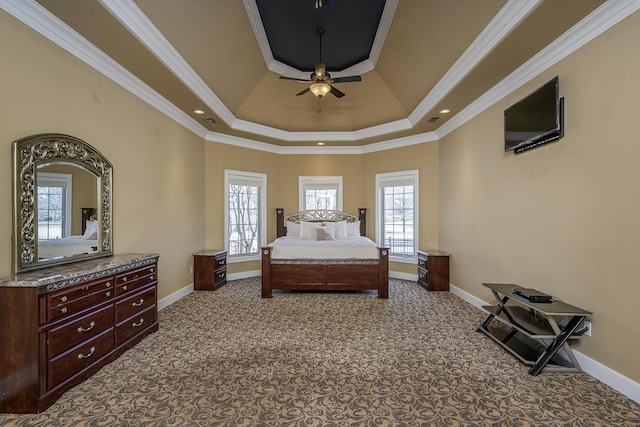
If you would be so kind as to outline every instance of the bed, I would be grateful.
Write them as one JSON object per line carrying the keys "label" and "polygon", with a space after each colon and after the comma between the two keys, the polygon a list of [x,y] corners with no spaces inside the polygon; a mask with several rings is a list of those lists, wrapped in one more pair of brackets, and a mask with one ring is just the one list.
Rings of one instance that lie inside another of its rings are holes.
{"label": "bed", "polygon": [[46,259],[71,256],[79,254],[92,253],[97,252],[98,246],[97,231],[98,233],[98,222],[94,219],[83,220],[82,229],[83,234],[55,239],[45,240],[39,240],[37,244],[38,259]]}
{"label": "bed", "polygon": [[[366,209],[360,208],[358,217],[344,212],[328,210],[312,210],[294,213],[285,217],[283,209],[279,208],[276,210],[277,238],[272,244],[261,248],[262,270],[262,298],[271,298],[273,290],[377,290],[379,298],[388,299],[388,248],[378,247],[370,239],[366,238]],[[342,223],[347,231],[347,237],[342,234]]]}

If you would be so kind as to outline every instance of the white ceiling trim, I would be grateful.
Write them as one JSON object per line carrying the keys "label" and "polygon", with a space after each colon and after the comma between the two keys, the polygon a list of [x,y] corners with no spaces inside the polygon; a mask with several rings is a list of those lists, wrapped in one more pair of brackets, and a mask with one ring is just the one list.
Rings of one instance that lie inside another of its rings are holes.
{"label": "white ceiling trim", "polygon": [[442,138],[496,103],[589,42],[628,16],[640,9],[640,0],[608,0],[573,27],[531,58],[493,87],[436,130],[438,138]]}
{"label": "white ceiling trim", "polygon": [[[273,72],[278,74],[303,80],[307,80],[309,76],[308,72],[301,71],[274,59],[259,12],[257,5],[255,0],[242,0],[260,49],[268,69]],[[385,41],[395,13],[399,0],[387,0],[385,4],[371,50],[368,59],[343,70],[339,71],[331,71],[333,78],[364,74],[374,69]]]}
{"label": "white ceiling trim", "polygon": [[539,4],[541,0],[509,0],[464,52],[408,117],[411,127],[417,123],[428,113],[481,61],[510,32]]}
{"label": "white ceiling trim", "polygon": [[99,72],[197,135],[204,138],[208,130],[191,117],[178,108],[157,92],[107,55],[89,42],[35,1],[17,0],[0,0],[0,7],[8,13]]}
{"label": "white ceiling trim", "polygon": [[232,126],[236,119],[234,115],[224,104],[173,46],[132,0],[98,0],[106,8],[162,62],[193,92],[228,125]]}
{"label": "white ceiling trim", "polygon": [[[207,140],[276,153],[284,153],[303,148],[305,152],[313,149],[325,149],[308,154],[326,153],[326,147],[282,147],[271,144],[206,131],[204,127],[106,55],[33,0],[0,0],[0,8],[72,54],[197,135]],[[439,139],[453,131],[512,92],[537,75],[636,11],[640,9],[640,0],[609,0],[583,20],[463,110],[433,132],[368,145],[361,147],[342,147],[341,150],[352,149],[363,153],[384,150]],[[381,135],[369,130],[377,128],[384,132],[394,132],[390,129],[404,129],[409,125],[406,118],[395,122],[357,131],[349,140],[356,140],[355,134],[360,138]],[[339,140],[326,138],[342,138],[343,133],[308,132],[298,134],[310,140],[322,141]],[[297,137],[289,140],[301,140]]]}

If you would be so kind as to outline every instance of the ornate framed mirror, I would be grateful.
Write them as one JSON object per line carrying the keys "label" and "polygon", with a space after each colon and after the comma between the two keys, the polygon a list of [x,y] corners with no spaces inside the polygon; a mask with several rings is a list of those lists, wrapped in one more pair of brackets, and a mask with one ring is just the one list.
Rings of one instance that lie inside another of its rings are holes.
{"label": "ornate framed mirror", "polygon": [[37,134],[13,142],[13,205],[13,268],[15,273],[88,259],[112,255],[112,165],[100,152],[84,141],[68,135],[58,134]]}

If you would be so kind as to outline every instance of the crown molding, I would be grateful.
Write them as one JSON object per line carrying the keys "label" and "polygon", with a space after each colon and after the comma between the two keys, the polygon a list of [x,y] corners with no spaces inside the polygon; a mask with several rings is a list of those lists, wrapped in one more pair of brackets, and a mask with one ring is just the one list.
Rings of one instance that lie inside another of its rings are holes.
{"label": "crown molding", "polygon": [[640,0],[618,0],[614,1],[607,1],[577,24],[535,55],[481,96],[437,129],[436,133],[440,139],[464,124],[525,84],[601,34],[628,16],[640,9]]}
{"label": "crown molding", "polygon": [[0,0],[0,8],[74,56],[175,121],[203,139],[207,132],[206,128],[173,104],[103,52],[93,45],[35,1],[17,0]]}
{"label": "crown molding", "polygon": [[232,126],[236,119],[233,114],[222,102],[186,61],[132,0],[97,0],[134,35],[194,93],[228,125]]}
{"label": "crown molding", "polygon": [[464,52],[427,95],[410,114],[408,119],[412,126],[416,124],[444,98],[489,52],[539,4],[542,0],[509,0]]}
{"label": "crown molding", "polygon": [[[8,13],[180,124],[206,140],[277,153],[301,152],[315,154],[310,147],[285,147],[217,133],[207,132],[206,128],[186,114],[105,54],[33,0],[0,0],[0,7]],[[361,153],[379,151],[436,140],[443,137],[468,121],[631,14],[640,9],[640,0],[618,0],[606,2],[564,34],[433,132],[361,146],[332,148],[342,152]],[[426,114],[431,103],[452,88],[455,81],[468,72],[470,64],[487,54],[471,48],[455,63],[456,70],[448,72],[431,92],[407,118],[351,132],[289,132],[237,119],[229,111],[232,128],[287,141],[353,141],[412,128],[418,114]],[[498,23],[524,17],[540,0],[529,0],[525,3],[518,0],[510,0],[492,22],[489,29],[485,29],[473,44],[480,44],[479,38],[490,44],[506,34],[496,30]],[[104,4],[110,4],[122,14],[127,10],[133,12],[132,25],[140,23],[142,28],[133,34],[144,33],[148,37],[158,31],[146,18],[140,19],[141,11],[129,0],[99,0]],[[159,46],[168,55],[167,62],[181,68],[181,58],[170,57],[177,54],[163,36]],[[311,148],[327,154],[329,146]],[[243,0],[246,4],[255,4],[255,0]],[[212,92],[214,104],[220,100]]]}
{"label": "crown molding", "polygon": [[[243,4],[247,13],[252,28],[267,67],[272,72],[289,77],[305,80],[309,78],[309,73],[302,71],[280,62],[274,59],[259,12],[257,5],[255,0],[243,0]],[[343,70],[337,71],[332,70],[331,74],[334,78],[347,76],[364,74],[374,69],[385,41],[395,13],[399,0],[387,0],[385,4],[371,50],[368,59]]]}

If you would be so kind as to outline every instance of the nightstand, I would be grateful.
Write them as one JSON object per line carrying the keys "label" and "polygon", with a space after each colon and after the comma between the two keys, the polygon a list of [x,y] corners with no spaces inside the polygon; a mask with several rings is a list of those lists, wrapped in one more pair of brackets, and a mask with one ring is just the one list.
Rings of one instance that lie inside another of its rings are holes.
{"label": "nightstand", "polygon": [[417,250],[418,258],[418,284],[426,289],[430,291],[449,291],[449,253],[437,250]]}
{"label": "nightstand", "polygon": [[206,250],[194,253],[194,290],[215,290],[226,284],[227,264],[227,250]]}

